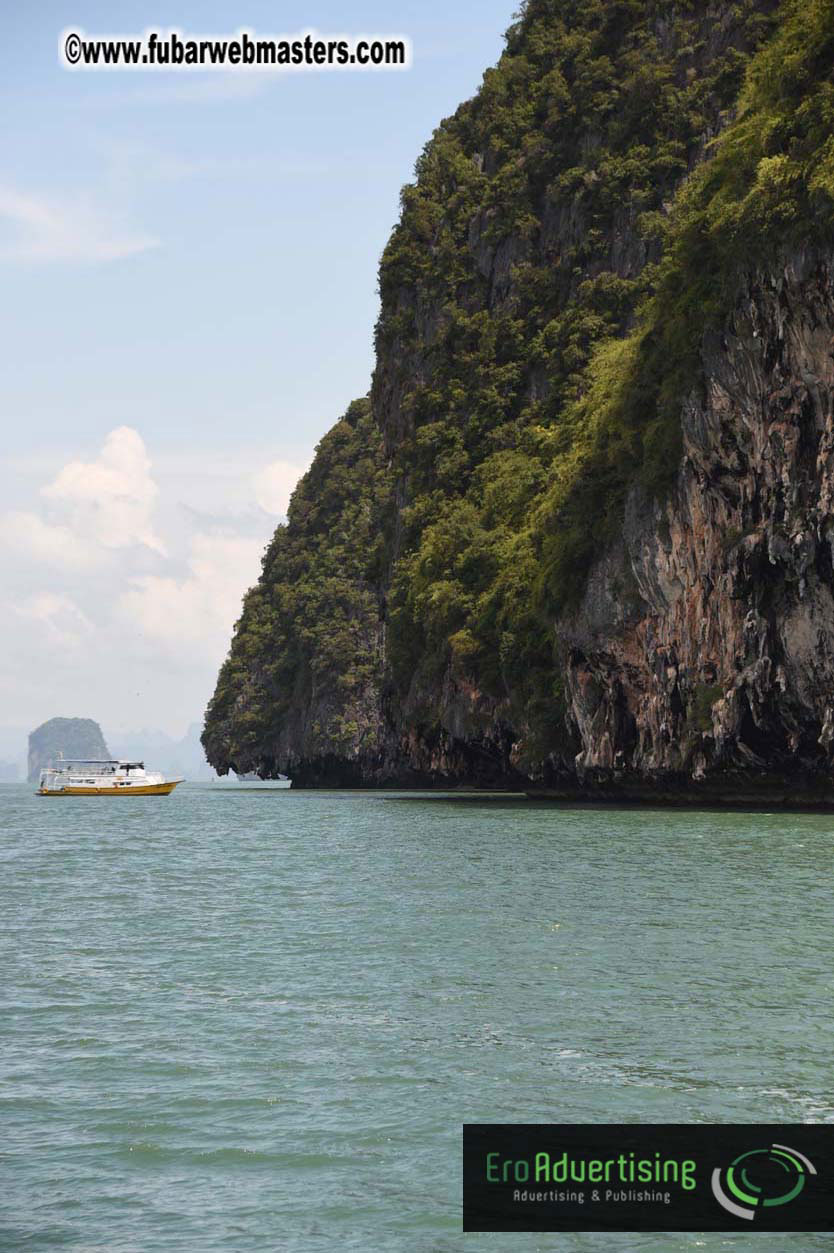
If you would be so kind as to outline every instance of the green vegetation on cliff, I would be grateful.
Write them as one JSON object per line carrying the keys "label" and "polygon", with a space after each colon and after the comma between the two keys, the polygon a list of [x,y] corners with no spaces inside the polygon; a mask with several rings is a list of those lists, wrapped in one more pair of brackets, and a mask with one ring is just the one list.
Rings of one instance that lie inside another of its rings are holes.
{"label": "green vegetation on cliff", "polygon": [[[590,563],[620,521],[627,484],[641,470],[658,491],[680,460],[678,428],[657,409],[679,407],[679,379],[652,396],[652,380],[638,379],[636,343],[624,338],[652,287],[667,203],[740,91],[746,54],[769,32],[769,7],[753,3],[711,7],[599,2],[530,4],[508,36],[508,49],[497,69],[487,73],[480,94],[439,129],[417,166],[418,182],[403,193],[403,215],[382,260],[376,397],[385,422],[385,386],[392,370],[402,373],[399,426],[406,438],[393,448],[395,466],[409,486],[390,594],[389,652],[395,680],[406,690],[418,670],[427,684],[450,660],[496,698],[508,697],[513,722],[524,729],[528,757],[560,744],[563,722],[558,642],[551,618],[580,594]],[[601,419],[616,406],[616,420]]]}
{"label": "green vegetation on cliff", "polygon": [[[620,530],[630,487],[662,500],[674,484],[681,458],[680,413],[685,396],[699,386],[702,337],[726,319],[750,270],[798,243],[829,238],[834,217],[834,0],[739,0],[731,5],[657,0],[529,0],[507,37],[507,50],[475,98],[442,123],[417,163],[416,182],[402,191],[402,216],[382,257],[376,370],[370,405],[352,427],[357,445],[335,466],[328,436],[266,558],[262,582],[249,596],[206,723],[210,759],[229,762],[228,746],[211,754],[217,738],[259,749],[286,736],[295,702],[307,699],[314,677],[335,687],[337,710],[352,706],[343,689],[396,693],[397,707],[442,723],[450,684],[464,684],[501,710],[530,763],[565,750],[559,618],[578,604],[591,566]],[[358,751],[355,720],[336,713],[321,729],[319,752]],[[369,530],[330,524],[344,509],[375,517]],[[382,606],[386,652],[366,645]],[[308,525],[315,502],[328,516],[328,528]],[[346,557],[344,535],[364,546]]]}
{"label": "green vegetation on cliff", "polygon": [[676,478],[680,459],[680,411],[684,396],[699,380],[699,351],[706,331],[719,328],[738,297],[744,274],[796,246],[834,240],[834,3],[830,0],[784,4],[777,33],[752,61],[735,109],[736,118],[710,147],[710,156],[683,184],[668,215],[646,220],[645,229],[656,229],[664,250],[659,264],[648,269],[648,297],[641,303],[636,328],[622,340],[604,340],[593,352],[579,396],[564,408],[573,435],[567,456],[554,458],[549,489],[534,523],[542,559],[537,583],[544,605],[553,612],[566,608],[581,590],[587,565],[617,533],[628,488],[638,478],[653,495],[664,496]]}
{"label": "green vegetation on cliff", "polygon": [[[207,715],[203,742],[210,761],[247,770],[272,767],[290,724],[308,753],[346,751],[360,732],[358,708],[374,702],[381,665],[378,587],[381,574],[380,513],[391,493],[382,459],[381,437],[370,416],[368,401],[356,401],[321,441],[313,464],[297,485],[289,508],[287,524],[279,526],[264,557],[262,579],[246,596],[231,652],[222,669]],[[314,706],[317,712],[313,718],[297,717]]]}

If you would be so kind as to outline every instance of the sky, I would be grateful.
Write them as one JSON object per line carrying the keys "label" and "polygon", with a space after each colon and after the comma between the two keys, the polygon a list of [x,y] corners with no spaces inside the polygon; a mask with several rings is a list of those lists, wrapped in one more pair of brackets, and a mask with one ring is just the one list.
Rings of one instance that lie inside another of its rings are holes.
{"label": "sky", "polygon": [[[45,3],[0,7],[0,420],[3,438],[0,531],[0,758],[27,731],[52,716],[93,716],[110,734],[152,726],[177,737],[203,715],[247,587],[257,580],[262,552],[321,436],[371,381],[379,257],[398,213],[399,192],[437,123],[477,90],[484,70],[499,58],[514,0],[323,3],[95,3]],[[400,71],[272,74],[68,71],[58,60],[58,34],[79,26],[88,34],[138,34],[151,25],[197,34],[232,34],[242,26],[261,34],[403,34],[412,41],[412,66]]]}

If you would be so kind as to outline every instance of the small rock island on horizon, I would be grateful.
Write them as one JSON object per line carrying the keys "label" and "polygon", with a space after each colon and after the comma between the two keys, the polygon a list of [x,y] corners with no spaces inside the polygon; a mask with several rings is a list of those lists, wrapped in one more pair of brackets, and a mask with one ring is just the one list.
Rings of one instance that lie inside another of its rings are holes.
{"label": "small rock island on horizon", "polygon": [[92,719],[56,717],[45,722],[30,733],[28,744],[28,782],[37,782],[41,771],[61,754],[66,758],[110,758],[110,753],[98,723]]}

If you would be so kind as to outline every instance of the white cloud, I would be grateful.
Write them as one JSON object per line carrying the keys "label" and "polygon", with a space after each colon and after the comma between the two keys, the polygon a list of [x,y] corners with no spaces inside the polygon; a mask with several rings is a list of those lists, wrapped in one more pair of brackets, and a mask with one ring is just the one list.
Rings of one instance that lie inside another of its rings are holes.
{"label": "white cloud", "polygon": [[[56,714],[92,716],[111,727],[163,726],[177,736],[200,716],[210,696],[247,588],[255,584],[274,520],[256,501],[254,484],[259,450],[235,448],[227,455],[200,448],[151,461],[141,435],[130,427],[111,430],[99,450],[52,466],[42,487],[31,472],[17,511],[0,514],[0,558],[5,576],[0,591],[0,708],[18,723],[32,726]],[[260,495],[272,509],[283,509],[300,469],[287,463],[269,463]]]}
{"label": "white cloud", "polygon": [[141,545],[161,555],[167,550],[153,531],[152,516],[158,489],[151,475],[151,463],[140,435],[133,428],[122,426],[109,433],[98,457],[93,462],[71,461],[60,471],[53,482],[40,490],[43,496],[58,503],[68,511],[73,531],[91,543],[110,549]]}
{"label": "white cloud", "polygon": [[110,564],[115,550],[138,547],[152,555],[165,556],[165,547],[155,532],[152,521],[158,490],[151,474],[151,464],[140,436],[133,428],[119,427],[109,433],[98,456],[90,462],[72,461],[63,467],[51,483],[41,488],[39,493],[48,503],[48,517],[33,510],[16,510],[0,515],[0,545],[11,559],[16,554],[30,562],[75,573],[98,570]]}
{"label": "white cloud", "polygon": [[131,586],[120,598],[119,611],[122,622],[132,624],[148,643],[162,646],[167,650],[193,661],[194,653],[216,662],[223,656],[230,640],[232,628],[239,615],[243,596],[259,575],[263,542],[246,537],[197,534],[193,539],[186,577],[182,579],[159,575],[143,575],[131,579]]}
{"label": "white cloud", "polygon": [[12,187],[0,186],[0,260],[101,262],[122,259],[158,246],[159,241],[152,236],[130,227],[116,210],[95,202],[87,193],[71,196],[60,201],[22,192]]}
{"label": "white cloud", "polygon": [[252,478],[256,501],[264,511],[275,516],[282,516],[286,515],[290,497],[304,470],[298,466],[286,461],[278,459],[263,466]]}
{"label": "white cloud", "polygon": [[93,624],[84,612],[68,596],[47,592],[43,592],[27,598],[14,608],[17,615],[40,629],[45,637],[44,643],[71,647],[83,643],[94,630]]}
{"label": "white cloud", "polygon": [[102,553],[97,548],[87,543],[65,525],[50,523],[37,514],[27,511],[11,511],[0,517],[0,545],[10,554],[16,553],[35,562],[50,566],[79,570],[91,569],[101,564]]}

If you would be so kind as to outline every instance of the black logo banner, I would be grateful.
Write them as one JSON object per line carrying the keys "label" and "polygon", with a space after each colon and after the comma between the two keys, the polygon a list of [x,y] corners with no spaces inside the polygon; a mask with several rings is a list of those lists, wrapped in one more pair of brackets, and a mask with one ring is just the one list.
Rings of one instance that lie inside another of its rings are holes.
{"label": "black logo banner", "polygon": [[786,1124],[470,1124],[463,1127],[463,1230],[475,1232],[616,1231],[834,1231],[834,1125]]}

